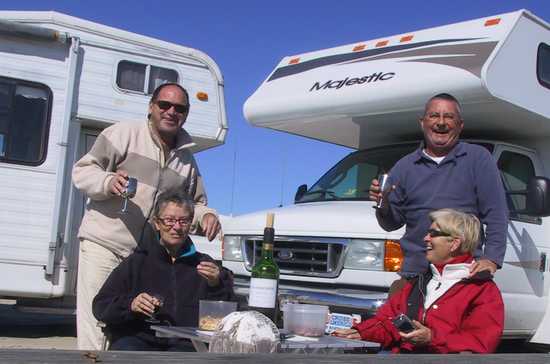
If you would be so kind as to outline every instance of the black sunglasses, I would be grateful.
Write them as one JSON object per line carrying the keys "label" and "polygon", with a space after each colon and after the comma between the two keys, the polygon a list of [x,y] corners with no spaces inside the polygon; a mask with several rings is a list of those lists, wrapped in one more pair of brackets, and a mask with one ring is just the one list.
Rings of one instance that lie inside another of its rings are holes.
{"label": "black sunglasses", "polygon": [[176,112],[181,114],[185,113],[188,109],[189,107],[188,105],[176,104],[172,103],[168,101],[160,100],[159,100],[155,102],[160,109],[164,111],[168,111],[172,106]]}
{"label": "black sunglasses", "polygon": [[431,238],[440,237],[449,237],[452,235],[440,230],[434,229],[428,229],[428,234]]}

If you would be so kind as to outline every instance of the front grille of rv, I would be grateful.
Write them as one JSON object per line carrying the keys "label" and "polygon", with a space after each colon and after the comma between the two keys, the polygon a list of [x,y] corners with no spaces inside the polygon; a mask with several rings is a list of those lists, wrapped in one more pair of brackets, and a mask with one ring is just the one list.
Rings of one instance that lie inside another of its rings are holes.
{"label": "front grille of rv", "polygon": [[[334,277],[338,276],[342,268],[342,258],[345,245],[339,242],[330,241],[307,241],[291,238],[277,237],[274,243],[274,259],[277,263],[282,274],[300,275],[322,277]],[[261,257],[262,241],[262,237],[250,237],[245,240],[245,255],[247,268],[250,270]]]}

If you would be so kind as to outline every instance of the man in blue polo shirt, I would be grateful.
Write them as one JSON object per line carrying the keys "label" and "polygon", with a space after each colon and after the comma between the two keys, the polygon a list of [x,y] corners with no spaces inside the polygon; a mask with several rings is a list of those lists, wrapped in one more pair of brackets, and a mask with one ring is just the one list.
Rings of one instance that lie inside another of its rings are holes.
{"label": "man in blue polo shirt", "polygon": [[471,275],[487,270],[494,274],[503,262],[506,246],[506,233],[508,221],[508,211],[505,198],[505,194],[498,168],[492,156],[484,147],[459,141],[459,137],[464,125],[461,116],[459,102],[450,94],[439,94],[428,100],[420,125],[424,135],[424,142],[417,150],[398,161],[389,174],[390,191],[382,196],[377,179],[373,180],[370,189],[370,199],[376,201],[383,197],[382,208],[378,209],[376,215],[380,226],[387,231],[393,231],[405,225],[406,231],[400,242],[404,255],[404,260],[400,274],[405,278],[411,278],[424,271],[428,268],[425,252],[426,247],[423,239],[430,225],[429,212],[443,208],[452,208],[476,215],[485,227],[484,237],[476,253],[476,262],[471,269]]}

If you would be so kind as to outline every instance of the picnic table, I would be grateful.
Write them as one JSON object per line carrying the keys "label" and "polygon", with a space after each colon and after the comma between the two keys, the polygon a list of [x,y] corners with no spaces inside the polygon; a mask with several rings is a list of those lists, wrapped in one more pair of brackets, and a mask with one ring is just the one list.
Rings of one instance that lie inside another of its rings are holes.
{"label": "picnic table", "polygon": [[[340,353],[358,348],[378,348],[379,344],[377,343],[359,340],[353,340],[327,335],[320,337],[309,337],[294,335],[283,335],[281,341],[280,352],[291,353],[312,353],[316,354],[327,353]],[[208,348],[207,344],[210,343],[213,336],[213,332],[199,330],[195,327],[161,326],[154,325],[150,327],[156,332],[156,337],[175,338],[185,338],[191,340],[197,352],[207,352]]]}

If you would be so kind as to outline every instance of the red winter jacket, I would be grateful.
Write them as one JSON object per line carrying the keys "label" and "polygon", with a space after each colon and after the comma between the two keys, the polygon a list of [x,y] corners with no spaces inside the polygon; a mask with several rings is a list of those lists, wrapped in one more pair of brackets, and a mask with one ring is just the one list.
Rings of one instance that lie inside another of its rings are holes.
{"label": "red winter jacket", "polygon": [[432,330],[432,340],[427,346],[417,347],[407,342],[402,342],[397,329],[393,326],[392,319],[401,313],[407,313],[407,299],[414,285],[409,283],[400,291],[394,294],[384,305],[380,307],[375,316],[354,326],[359,332],[363,340],[378,342],[386,349],[390,349],[394,352],[401,352],[456,353],[466,351],[478,353],[487,353],[494,352],[500,340],[504,324],[504,306],[499,289],[492,280],[485,280],[463,279],[448,289],[445,293],[429,306],[422,320],[424,308],[421,303],[418,317],[414,318]]}

